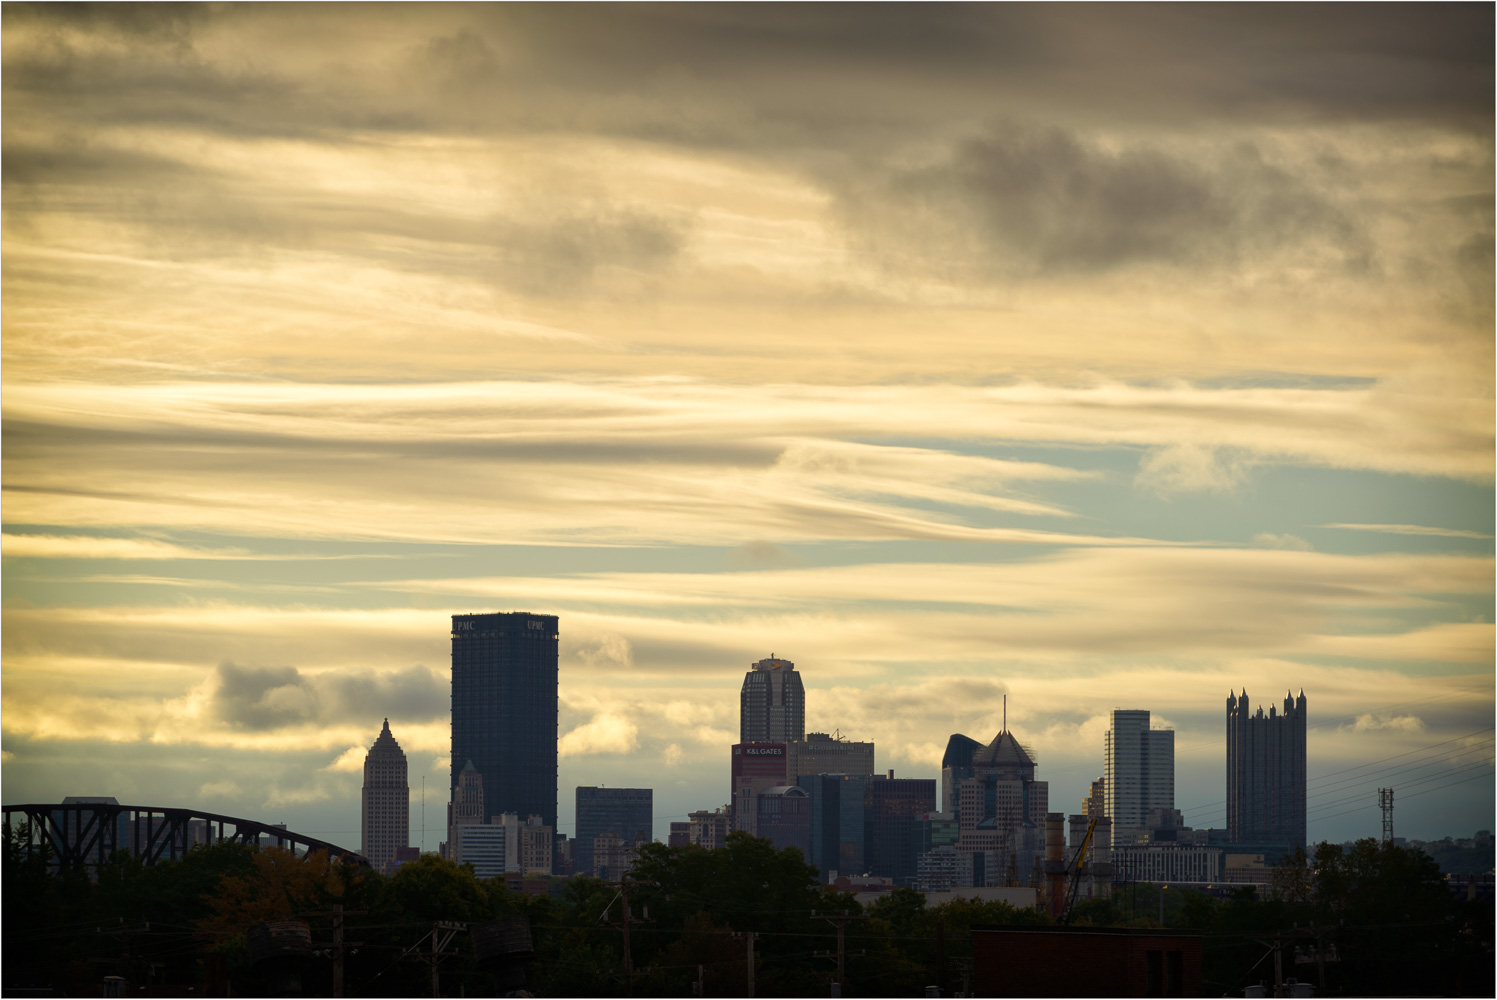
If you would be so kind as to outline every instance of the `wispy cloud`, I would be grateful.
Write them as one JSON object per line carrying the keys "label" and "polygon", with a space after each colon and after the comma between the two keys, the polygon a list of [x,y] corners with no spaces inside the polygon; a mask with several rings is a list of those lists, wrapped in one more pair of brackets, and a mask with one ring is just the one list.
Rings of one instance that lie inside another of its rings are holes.
{"label": "wispy cloud", "polygon": [[1493,535],[1464,529],[1455,529],[1429,526],[1406,524],[1341,523],[1322,524],[1320,527],[1337,529],[1408,535],[1483,539]]}

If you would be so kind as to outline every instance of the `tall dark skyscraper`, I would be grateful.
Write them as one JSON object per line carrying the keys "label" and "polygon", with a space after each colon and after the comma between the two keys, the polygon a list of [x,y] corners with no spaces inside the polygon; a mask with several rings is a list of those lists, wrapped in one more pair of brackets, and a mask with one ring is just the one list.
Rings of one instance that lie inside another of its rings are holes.
{"label": "tall dark skyscraper", "polygon": [[783,742],[804,739],[805,695],[801,678],[792,662],[772,657],[752,664],[745,678],[741,692],[740,742]]}
{"label": "tall dark skyscraper", "polygon": [[1306,846],[1306,735],[1307,701],[1302,690],[1296,700],[1287,692],[1280,715],[1271,704],[1266,717],[1261,707],[1252,715],[1246,690],[1238,698],[1230,694],[1226,704],[1227,736],[1227,827],[1230,840],[1240,843],[1282,844],[1290,848]]}
{"label": "tall dark skyscraper", "polygon": [[542,817],[544,824],[555,828],[557,815],[558,741],[558,617],[517,612],[452,616],[452,745],[451,786],[455,791],[461,771],[469,760],[482,775],[485,808],[489,816],[515,812],[522,822],[531,814]]}

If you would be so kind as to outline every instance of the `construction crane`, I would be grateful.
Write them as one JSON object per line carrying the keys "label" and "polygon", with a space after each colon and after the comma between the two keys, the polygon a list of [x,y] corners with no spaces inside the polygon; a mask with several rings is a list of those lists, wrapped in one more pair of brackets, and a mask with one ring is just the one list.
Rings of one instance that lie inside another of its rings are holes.
{"label": "construction crane", "polygon": [[1081,874],[1098,819],[1094,815],[1091,819],[1084,839],[1077,852],[1070,871],[1065,904],[1060,917],[1060,925],[1069,926],[1081,881]]}

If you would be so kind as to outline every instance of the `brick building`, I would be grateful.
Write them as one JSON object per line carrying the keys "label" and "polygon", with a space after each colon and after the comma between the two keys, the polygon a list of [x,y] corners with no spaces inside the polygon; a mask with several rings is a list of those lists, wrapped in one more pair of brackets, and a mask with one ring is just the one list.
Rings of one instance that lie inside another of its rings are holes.
{"label": "brick building", "polygon": [[1090,997],[1201,996],[1202,987],[1200,934],[1176,931],[1162,932],[1140,928],[1006,927],[973,927],[973,993],[978,996]]}

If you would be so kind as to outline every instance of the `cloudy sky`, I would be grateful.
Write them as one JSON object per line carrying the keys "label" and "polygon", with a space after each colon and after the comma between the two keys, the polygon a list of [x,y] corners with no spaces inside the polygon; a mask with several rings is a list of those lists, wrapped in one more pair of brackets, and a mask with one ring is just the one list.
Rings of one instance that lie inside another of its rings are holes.
{"label": "cloudy sky", "polygon": [[356,847],[362,758],[385,716],[411,760],[413,839],[435,848],[447,790],[449,614],[488,609],[561,616],[561,828],[570,833],[577,784],[653,786],[657,826],[724,802],[743,671],[771,653],[795,661],[807,684],[807,727],[877,741],[879,769],[935,778],[950,733],[991,740],[1002,720],[1036,751],[1054,810],[1080,809],[1112,708],[1144,708],[1177,732],[1177,803],[1192,826],[1224,826],[1224,703],[1234,688],[1266,706],[1303,687],[1310,707],[1311,838],[1377,835],[1376,788],[1395,787],[1399,835],[1464,836],[1493,825],[1493,29],[1491,7],[1097,6],[5,6],[3,39],[4,801],[92,794],[255,817]]}

